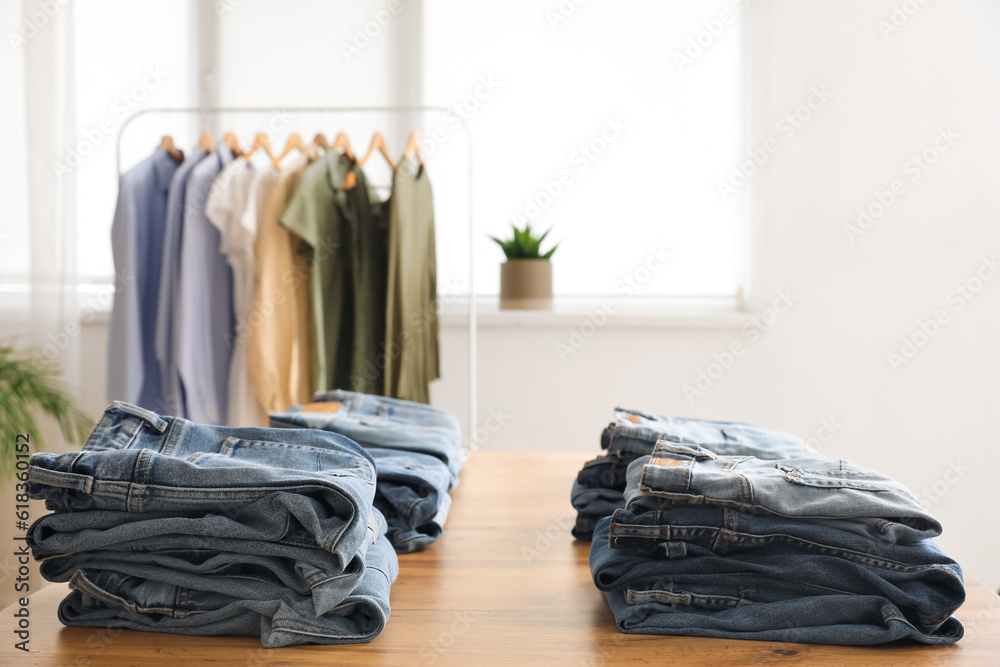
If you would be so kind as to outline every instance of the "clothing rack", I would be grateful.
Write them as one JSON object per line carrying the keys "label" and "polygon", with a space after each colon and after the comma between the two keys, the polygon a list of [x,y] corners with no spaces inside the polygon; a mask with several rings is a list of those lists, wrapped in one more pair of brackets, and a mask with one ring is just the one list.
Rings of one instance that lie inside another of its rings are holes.
{"label": "clothing rack", "polygon": [[[144,108],[130,115],[119,129],[116,141],[116,167],[118,178],[122,178],[122,137],[128,127],[135,119],[148,114],[167,114],[216,115],[223,114],[289,112],[307,113],[368,114],[385,113],[394,114],[417,113],[448,113],[447,107],[416,105],[411,106],[303,107],[176,107]],[[477,429],[477,318],[475,294],[475,246],[472,191],[472,137],[465,120],[456,115],[466,138],[466,156],[468,180],[468,218],[469,238],[468,259],[469,275],[468,324],[469,346],[469,376],[468,380],[469,410],[468,443],[473,442]]]}

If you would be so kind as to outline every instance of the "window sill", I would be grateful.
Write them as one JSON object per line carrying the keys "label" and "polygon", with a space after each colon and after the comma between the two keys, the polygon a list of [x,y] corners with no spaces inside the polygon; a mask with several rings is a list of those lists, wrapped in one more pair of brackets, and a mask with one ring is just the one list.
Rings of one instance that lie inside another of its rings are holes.
{"label": "window sill", "polygon": [[[738,330],[746,323],[747,313],[737,309],[736,299],[715,299],[698,302],[668,298],[626,299],[556,299],[550,310],[500,310],[498,296],[484,297],[477,298],[477,328],[559,328],[579,326],[589,323],[598,328],[698,330]],[[457,298],[450,302],[439,304],[439,320],[442,327],[460,329],[468,327],[469,310],[467,298]]]}
{"label": "window sill", "polygon": [[[580,326],[588,322],[599,328],[689,330],[738,330],[747,322],[747,312],[739,310],[735,299],[718,299],[699,301],[664,298],[592,299],[557,298],[551,310],[500,310],[498,296],[479,296],[477,300],[477,329],[556,328]],[[439,299],[439,321],[442,328],[453,329],[467,329],[469,322],[469,304],[466,296],[450,297],[442,295]],[[82,324],[102,326],[110,322],[110,299],[104,298],[100,302],[88,301],[81,308]]]}

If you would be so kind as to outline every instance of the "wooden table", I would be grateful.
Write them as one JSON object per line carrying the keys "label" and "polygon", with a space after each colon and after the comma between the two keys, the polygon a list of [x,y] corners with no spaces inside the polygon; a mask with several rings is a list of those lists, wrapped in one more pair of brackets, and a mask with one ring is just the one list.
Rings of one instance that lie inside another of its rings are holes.
{"label": "wooden table", "polygon": [[195,637],[110,629],[66,628],[57,621],[56,606],[66,592],[65,585],[50,585],[30,598],[30,654],[14,649],[12,609],[4,610],[0,624],[0,664],[5,665],[189,665],[207,662],[222,665],[537,665],[765,664],[1000,665],[1000,598],[970,580],[968,601],[957,615],[966,625],[966,638],[956,645],[930,647],[909,643],[878,647],[848,648],[798,644],[619,634],[603,594],[593,586],[588,565],[589,544],[575,542],[569,533],[574,515],[568,500],[571,481],[588,454],[520,454],[478,453],[473,456],[456,491],[444,538],[426,552],[400,557],[400,575],[391,592],[391,617],[384,633],[371,644],[348,646],[306,646],[264,650],[255,637]]}

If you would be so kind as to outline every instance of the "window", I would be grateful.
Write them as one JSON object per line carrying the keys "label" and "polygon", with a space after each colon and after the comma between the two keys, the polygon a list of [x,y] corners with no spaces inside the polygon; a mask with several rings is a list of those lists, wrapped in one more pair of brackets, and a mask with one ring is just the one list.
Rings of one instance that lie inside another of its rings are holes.
{"label": "window", "polygon": [[[74,5],[74,41],[76,144],[67,148],[53,169],[74,170],[76,175],[77,269],[82,281],[109,282],[113,271],[110,231],[117,195],[116,141],[124,123],[131,114],[143,108],[190,105],[192,101],[193,67],[193,33],[187,3],[138,3],[127,0],[78,0]],[[123,164],[126,168],[147,157],[160,136],[166,133],[178,138],[189,135],[189,119],[153,116],[136,120],[123,138]],[[186,144],[178,143],[179,148],[187,150]]]}
{"label": "window", "polygon": [[[474,155],[474,204],[477,294],[497,294],[502,254],[487,235],[507,236],[512,222],[551,230],[556,297],[578,298],[631,293],[654,297],[734,297],[746,274],[745,186],[723,198],[718,189],[744,156],[743,0],[633,0],[628,3],[518,0],[496,3],[432,0],[402,3],[400,13],[373,31],[367,29],[388,6],[387,0],[348,4],[289,0],[276,15],[271,4],[247,0],[214,3],[208,10],[193,3],[136,3],[125,0],[80,0],[73,4],[74,103],[77,137],[52,168],[71,168],[76,173],[77,272],[82,282],[109,282],[113,270],[109,233],[116,197],[116,139],[127,116],[142,107],[212,105],[294,106],[420,104],[448,106],[449,114],[406,120],[296,114],[276,135],[280,144],[291,130],[307,135],[345,130],[363,152],[374,128],[384,131],[392,152],[402,152],[408,127],[419,127],[435,190],[440,289],[461,292],[469,285],[465,142],[457,120],[460,115],[472,129]],[[122,163],[125,169],[147,156],[160,135],[170,132],[181,149],[192,145],[200,128],[192,116],[149,115],[134,122],[123,137]],[[246,145],[265,119],[232,115],[210,129],[233,129]],[[16,225],[4,230],[9,250],[25,231]],[[12,253],[6,266],[27,270],[25,253]],[[198,33],[214,35],[211,48],[199,49]],[[387,180],[376,163],[371,180]]]}
{"label": "window", "polygon": [[[507,236],[511,222],[529,221],[537,229],[552,228],[551,238],[561,243],[553,258],[556,297],[625,294],[628,281],[641,286],[634,293],[651,296],[735,296],[744,274],[743,201],[738,193],[723,200],[716,186],[736,165],[742,148],[743,97],[742,10],[734,0],[629,1],[613,3],[516,0],[500,3],[472,3],[459,0],[429,0],[425,5],[423,46],[424,100],[457,108],[474,131],[477,239],[477,292],[497,294],[502,253],[485,235]],[[439,272],[467,276],[464,247],[447,238],[439,238]],[[462,217],[461,201],[437,198],[438,217]],[[671,254],[669,262],[647,274],[639,266],[658,266],[653,259],[661,249]]]}

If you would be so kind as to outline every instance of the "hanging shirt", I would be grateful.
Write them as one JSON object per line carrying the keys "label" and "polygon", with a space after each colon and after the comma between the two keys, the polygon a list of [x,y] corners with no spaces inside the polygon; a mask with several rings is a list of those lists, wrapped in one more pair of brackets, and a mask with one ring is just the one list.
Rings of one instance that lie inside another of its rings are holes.
{"label": "hanging shirt", "polygon": [[[409,161],[401,160],[394,171],[392,194],[390,200],[389,260],[387,301],[385,391],[386,396],[426,403],[430,402],[429,383],[440,377],[439,360],[436,274],[436,250],[432,190],[423,165],[414,173]],[[389,354],[396,349],[399,354]]]}
{"label": "hanging shirt", "polygon": [[208,154],[196,146],[189,158],[176,170],[171,180],[167,200],[161,263],[156,311],[154,349],[160,372],[164,405],[162,413],[185,418],[182,388],[173,348],[175,296],[179,277],[182,231],[188,179],[195,167]]}
{"label": "hanging shirt", "polygon": [[266,194],[267,185],[277,176],[272,169],[256,170],[243,159],[236,159],[225,168],[214,184],[206,206],[206,215],[220,233],[220,250],[225,256],[233,272],[233,299],[236,327],[228,341],[231,352],[228,381],[227,423],[236,426],[263,426],[267,424],[267,416],[251,388],[246,363],[246,338],[250,328],[258,322],[256,318],[251,319],[255,273],[254,245],[261,206],[258,200],[261,194]]}
{"label": "hanging shirt", "polygon": [[128,171],[121,179],[118,199],[111,231],[116,284],[110,327],[107,393],[110,400],[122,400],[158,411],[164,408],[162,384],[153,344],[155,330],[162,247],[169,185],[179,165],[166,151],[158,147],[152,155]]}
{"label": "hanging shirt", "polygon": [[220,249],[221,235],[205,214],[205,207],[215,180],[225,166],[233,160],[232,150],[222,145],[195,167],[188,180],[184,211],[179,279],[175,303],[174,353],[183,389],[184,407],[187,418],[199,423],[226,424],[227,390],[231,352],[230,347],[234,326],[232,270]]}
{"label": "hanging shirt", "polygon": [[351,284],[350,228],[344,213],[343,200],[338,198],[339,187],[351,171],[364,178],[351,160],[344,155],[331,151],[304,171],[300,184],[281,219],[281,224],[304,240],[307,261],[312,263],[313,369],[316,391],[350,387],[351,343],[353,336],[353,294]]}
{"label": "hanging shirt", "polygon": [[377,394],[382,393],[386,326],[388,253],[387,222],[387,202],[380,202],[374,190],[369,188],[364,175],[359,173],[356,187],[336,192],[351,230],[350,250],[353,290],[353,330],[351,357],[350,384],[345,387],[360,393]]}
{"label": "hanging shirt", "polygon": [[260,323],[250,327],[247,336],[247,366],[258,399],[267,412],[282,412],[294,405],[311,403],[314,388],[312,343],[313,327],[310,294],[311,271],[304,255],[297,252],[301,239],[278,223],[297,189],[307,165],[320,158],[316,147],[308,146],[305,151],[287,164],[269,189],[259,222],[255,246],[257,279],[251,317],[256,316]]}

